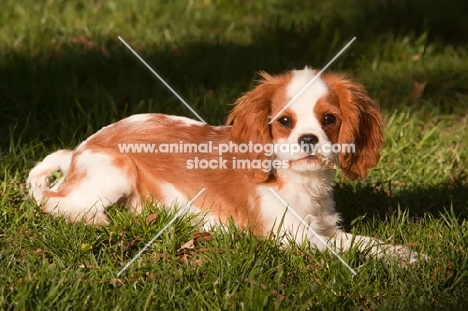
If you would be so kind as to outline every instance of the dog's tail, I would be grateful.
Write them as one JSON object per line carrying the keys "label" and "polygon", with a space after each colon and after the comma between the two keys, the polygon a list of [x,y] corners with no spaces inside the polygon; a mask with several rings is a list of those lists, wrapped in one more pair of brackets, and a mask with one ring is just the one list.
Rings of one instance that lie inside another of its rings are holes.
{"label": "dog's tail", "polygon": [[29,195],[33,197],[38,204],[42,203],[43,195],[43,190],[49,189],[57,191],[66,178],[66,174],[70,167],[73,154],[73,150],[59,150],[45,157],[43,161],[39,162],[30,172],[27,182],[29,189]]}

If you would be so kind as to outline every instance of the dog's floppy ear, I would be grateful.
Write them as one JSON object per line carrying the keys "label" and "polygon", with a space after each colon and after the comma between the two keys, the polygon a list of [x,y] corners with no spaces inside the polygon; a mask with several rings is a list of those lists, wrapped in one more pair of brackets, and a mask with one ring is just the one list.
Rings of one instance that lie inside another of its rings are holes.
{"label": "dog's floppy ear", "polygon": [[[229,115],[227,121],[228,126],[232,124],[230,137],[231,141],[239,146],[241,144],[262,144],[262,146],[272,143],[272,139],[268,122],[271,110],[271,100],[277,88],[277,83],[274,82],[274,78],[265,73],[260,73],[263,79],[260,82],[254,89],[246,93],[236,101],[235,106]],[[239,151],[236,155],[236,159],[241,160],[247,160],[250,165],[261,163],[265,160],[271,160],[271,157],[266,156],[263,152],[259,153],[251,152],[243,153]],[[251,168],[247,170],[247,174],[257,182],[262,182],[268,179],[270,172],[266,172],[261,168]]]}
{"label": "dog's floppy ear", "polygon": [[331,79],[329,78],[327,82],[336,93],[339,100],[340,109],[342,113],[342,123],[339,131],[338,142],[342,147],[345,144],[354,144],[354,152],[340,153],[339,158],[340,166],[344,174],[352,180],[365,177],[368,170],[376,165],[380,158],[380,153],[379,149],[383,145],[384,139],[382,128],[384,123],[377,103],[369,97],[363,85],[352,81],[342,76],[335,75]]}

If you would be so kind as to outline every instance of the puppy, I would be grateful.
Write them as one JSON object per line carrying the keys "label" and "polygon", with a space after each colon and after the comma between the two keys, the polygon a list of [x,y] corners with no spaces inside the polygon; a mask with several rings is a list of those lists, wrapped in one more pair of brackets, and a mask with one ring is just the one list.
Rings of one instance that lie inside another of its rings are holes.
{"label": "puppy", "polygon": [[[296,96],[316,75],[318,71],[307,68],[273,76],[261,72],[262,79],[253,89],[239,98],[228,117],[226,126],[211,126],[188,118],[158,114],[144,114],[134,115],[103,128],[83,142],[74,150],[60,150],[51,154],[33,168],[29,175],[30,194],[46,213],[66,217],[71,221],[83,220],[92,224],[106,224],[110,221],[105,212],[106,207],[119,202],[125,203],[132,212],[140,213],[147,202],[159,202],[168,207],[187,202],[205,189],[190,205],[190,210],[204,214],[203,220],[207,228],[231,220],[237,225],[250,230],[259,235],[280,232],[290,233],[299,244],[306,241],[319,249],[325,249],[324,239],[341,251],[346,251],[354,245],[378,257],[388,255],[410,262],[416,261],[418,254],[402,246],[388,245],[376,239],[344,233],[339,228],[340,217],[336,211],[333,197],[332,180],[335,174],[334,164],[338,164],[343,173],[352,180],[362,177],[379,162],[379,148],[383,145],[382,120],[377,103],[368,96],[364,87],[340,74],[326,72],[316,79],[300,95]],[[62,177],[51,185],[50,178],[54,171],[61,171]],[[304,222],[297,218],[278,197],[288,204]]]}

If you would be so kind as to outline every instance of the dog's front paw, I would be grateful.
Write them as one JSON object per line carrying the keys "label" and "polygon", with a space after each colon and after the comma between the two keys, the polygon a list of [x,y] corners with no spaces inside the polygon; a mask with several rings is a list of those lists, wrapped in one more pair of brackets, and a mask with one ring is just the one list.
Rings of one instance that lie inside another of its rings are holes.
{"label": "dog's front paw", "polygon": [[385,251],[385,255],[392,257],[398,260],[401,266],[405,267],[413,264],[419,262],[424,262],[429,260],[429,258],[426,254],[419,253],[407,247],[400,245],[391,245]]}

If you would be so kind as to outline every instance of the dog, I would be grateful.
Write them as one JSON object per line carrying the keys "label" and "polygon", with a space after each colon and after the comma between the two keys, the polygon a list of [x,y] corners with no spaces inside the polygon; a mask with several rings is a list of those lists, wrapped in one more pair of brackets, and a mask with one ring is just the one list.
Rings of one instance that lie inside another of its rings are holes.
{"label": "dog", "polygon": [[[84,220],[90,224],[107,224],[111,221],[105,212],[106,207],[119,202],[125,204],[133,213],[141,213],[147,202],[158,202],[167,207],[186,203],[204,188],[203,192],[190,204],[189,211],[202,213],[205,228],[233,221],[236,225],[263,237],[273,232],[289,233],[301,245],[304,241],[321,250],[325,249],[324,240],[344,252],[355,246],[379,258],[388,255],[410,263],[417,260],[418,254],[403,246],[390,245],[373,238],[345,233],[339,228],[340,217],[335,208],[332,185],[336,163],[345,176],[353,180],[366,176],[367,171],[378,163],[384,138],[382,129],[383,121],[378,104],[370,98],[364,86],[339,73],[324,73],[318,77],[316,70],[306,67],[276,75],[260,73],[261,79],[253,89],[239,97],[228,117],[226,126],[211,126],[188,118],[161,114],[142,114],[134,115],[103,128],[72,150],[59,150],[49,155],[32,169],[28,177],[29,193],[46,213],[65,217],[73,222]],[[51,184],[51,174],[59,170],[63,175]],[[354,146],[352,152],[341,150],[339,146]],[[299,215],[299,219],[285,206],[284,201]],[[300,93],[313,78],[312,83]]]}

